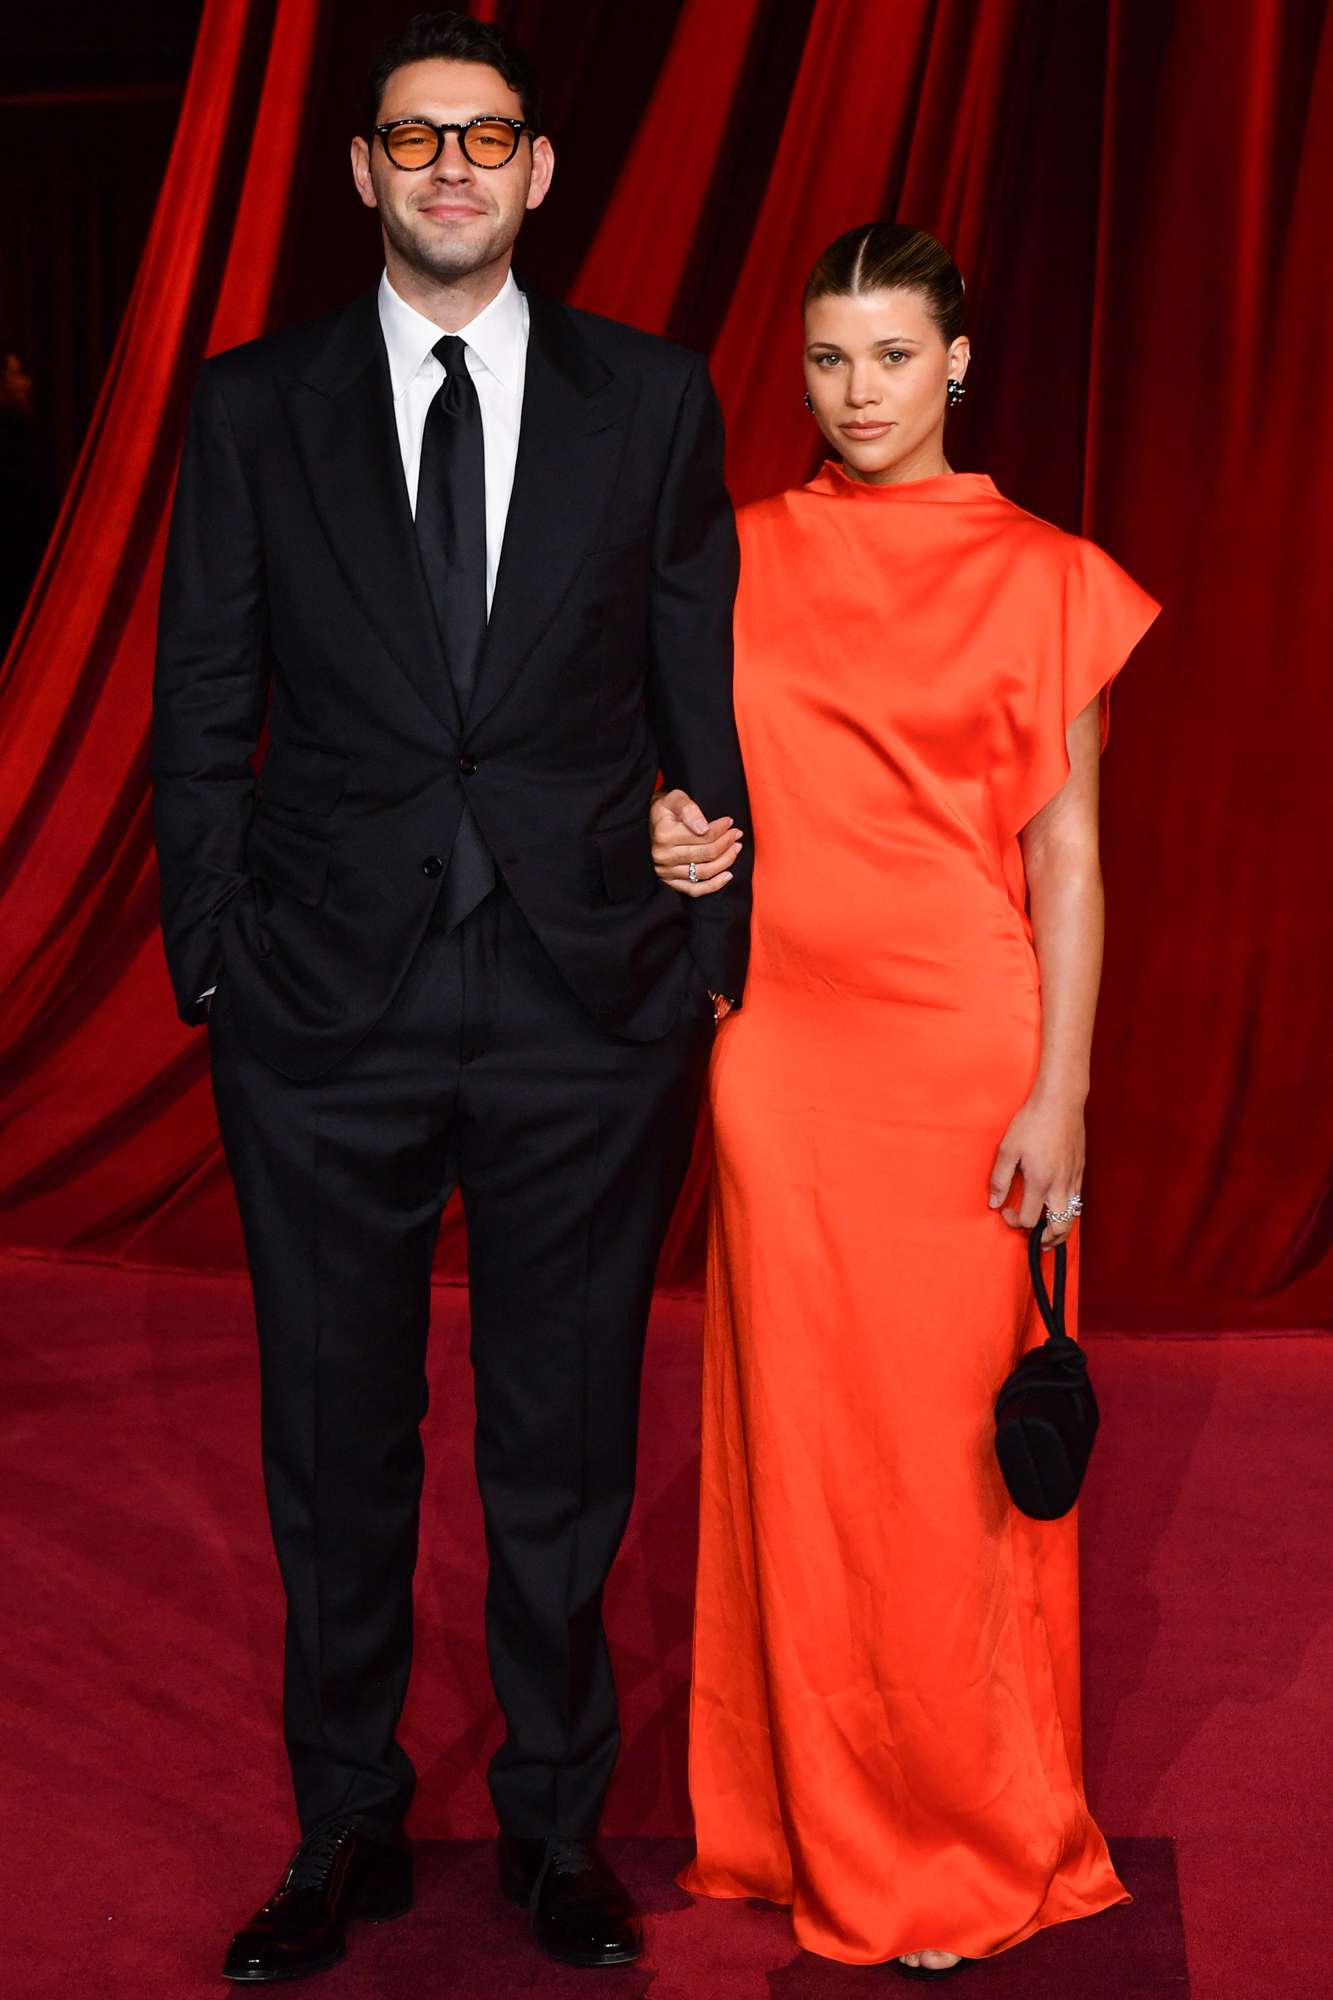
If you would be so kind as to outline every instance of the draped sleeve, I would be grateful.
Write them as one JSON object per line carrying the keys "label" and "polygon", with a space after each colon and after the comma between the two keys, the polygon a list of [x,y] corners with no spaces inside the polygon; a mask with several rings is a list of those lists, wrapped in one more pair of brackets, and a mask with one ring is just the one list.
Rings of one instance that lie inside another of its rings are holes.
{"label": "draped sleeve", "polygon": [[1060,537],[1065,569],[1048,617],[1039,621],[1042,638],[1031,658],[1031,676],[1012,720],[1011,752],[1000,773],[998,805],[1003,839],[1008,844],[1061,789],[1071,772],[1065,730],[1093,699],[1099,699],[1102,746],[1108,738],[1110,685],[1162,608],[1105,551],[1081,537]]}

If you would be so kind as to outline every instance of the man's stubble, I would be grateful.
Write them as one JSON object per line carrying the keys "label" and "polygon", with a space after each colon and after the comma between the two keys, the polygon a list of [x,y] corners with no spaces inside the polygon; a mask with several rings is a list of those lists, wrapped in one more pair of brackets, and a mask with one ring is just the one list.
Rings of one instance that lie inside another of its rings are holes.
{"label": "man's stubble", "polygon": [[474,237],[466,243],[428,237],[414,230],[409,223],[382,204],[380,218],[385,237],[403,263],[422,278],[437,282],[453,283],[495,264],[509,252],[518,234],[518,224],[510,228],[503,217],[492,218],[490,227],[480,239]]}

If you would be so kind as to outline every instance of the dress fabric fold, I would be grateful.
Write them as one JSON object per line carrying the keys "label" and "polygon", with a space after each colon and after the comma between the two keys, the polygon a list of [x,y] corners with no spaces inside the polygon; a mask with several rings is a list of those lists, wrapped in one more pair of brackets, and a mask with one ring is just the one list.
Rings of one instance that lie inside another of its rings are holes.
{"label": "dress fabric fold", "polygon": [[[1105,553],[1010,504],[983,474],[868,487],[830,463],[810,484],[742,510],[735,702],[749,781],[756,871],[751,967],[743,1007],[720,1025],[711,1074],[716,1158],[705,1329],[702,1498],[690,1761],[698,1856],[681,1880],[695,1893],[790,1903],[797,1940],[810,1951],[860,1964],[931,1946],[983,1958],[1049,1925],[1127,1900],[1085,1800],[1081,1764],[1076,1517],[1037,1524],[1012,1509],[993,1452],[993,1397],[1022,1352],[1045,1336],[1029,1290],[1025,1240],[986,1205],[995,1147],[1033,1084],[1040,1045],[1040,991],[1018,834],[1068,777],[1067,723],[1107,690],[1158,608]],[[1071,1245],[1069,1320],[1077,1328],[1077,1243]]]}

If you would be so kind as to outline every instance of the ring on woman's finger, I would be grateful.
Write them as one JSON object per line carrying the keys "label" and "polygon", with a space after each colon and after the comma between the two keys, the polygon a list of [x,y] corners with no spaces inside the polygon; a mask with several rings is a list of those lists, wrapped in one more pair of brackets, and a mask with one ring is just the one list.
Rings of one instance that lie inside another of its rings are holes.
{"label": "ring on woman's finger", "polygon": [[1083,1210],[1083,1204],[1081,1198],[1077,1195],[1073,1195],[1065,1207],[1057,1211],[1047,1210],[1047,1219],[1049,1223],[1064,1223],[1079,1218]]}
{"label": "ring on woman's finger", "polygon": [[699,880],[698,866],[695,862],[691,861],[688,867],[688,879],[691,884],[697,884]]}

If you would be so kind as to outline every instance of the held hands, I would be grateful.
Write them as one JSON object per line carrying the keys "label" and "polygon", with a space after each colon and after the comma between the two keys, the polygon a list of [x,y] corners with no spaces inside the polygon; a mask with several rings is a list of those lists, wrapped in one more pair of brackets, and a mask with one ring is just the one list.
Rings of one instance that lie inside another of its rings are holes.
{"label": "held hands", "polygon": [[659,878],[678,893],[694,898],[717,893],[732,880],[731,870],[741,851],[744,835],[728,816],[711,822],[683,790],[657,793],[650,807],[653,864]]}
{"label": "held hands", "polygon": [[[1043,1207],[1054,1213],[1069,1208],[1071,1197],[1080,1195],[1085,1163],[1085,1130],[1083,1108],[1078,1099],[1043,1099],[1033,1096],[1019,1109],[1000,1142],[990,1180],[989,1207],[1001,1209],[1004,1222],[1016,1230],[1029,1230],[1038,1222]],[[1045,1248],[1068,1239],[1077,1218],[1049,1224],[1041,1240]],[[1006,1206],[1016,1173],[1021,1173],[1023,1186],[1022,1204]]]}
{"label": "held hands", "polygon": [[[732,867],[741,850],[744,835],[728,816],[711,822],[682,789],[656,794],[649,809],[653,864],[660,879],[678,893],[694,898],[717,893],[732,880]],[[716,1020],[720,1022],[731,1012],[731,1003],[724,995],[712,994]]]}

